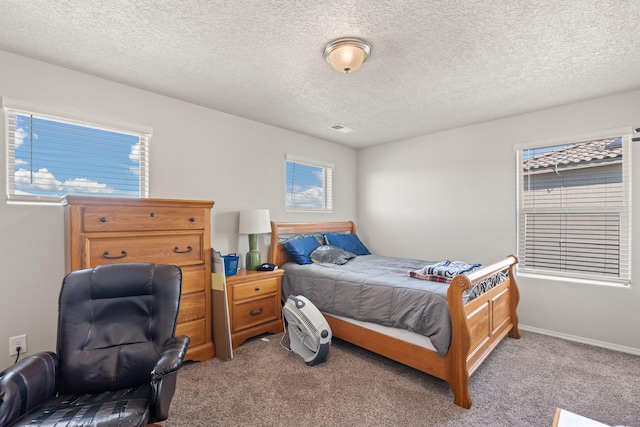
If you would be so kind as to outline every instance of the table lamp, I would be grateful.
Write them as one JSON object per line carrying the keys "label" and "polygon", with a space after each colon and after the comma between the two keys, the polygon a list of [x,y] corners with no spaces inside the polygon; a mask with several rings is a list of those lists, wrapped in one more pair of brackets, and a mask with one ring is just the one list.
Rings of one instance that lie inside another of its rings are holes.
{"label": "table lamp", "polygon": [[239,219],[239,234],[248,234],[249,238],[249,251],[246,255],[246,259],[245,268],[248,270],[255,270],[261,264],[260,253],[257,248],[257,234],[262,234],[271,232],[269,209],[258,209],[257,210],[241,211]]}

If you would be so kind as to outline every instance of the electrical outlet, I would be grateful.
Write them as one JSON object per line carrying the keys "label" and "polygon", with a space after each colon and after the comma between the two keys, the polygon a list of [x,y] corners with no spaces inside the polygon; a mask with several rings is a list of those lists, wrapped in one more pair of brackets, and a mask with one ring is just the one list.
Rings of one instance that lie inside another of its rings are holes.
{"label": "electrical outlet", "polygon": [[17,355],[17,347],[20,347],[20,353],[23,354],[27,352],[27,335],[20,335],[18,336],[10,337],[9,341],[10,351],[10,356]]}

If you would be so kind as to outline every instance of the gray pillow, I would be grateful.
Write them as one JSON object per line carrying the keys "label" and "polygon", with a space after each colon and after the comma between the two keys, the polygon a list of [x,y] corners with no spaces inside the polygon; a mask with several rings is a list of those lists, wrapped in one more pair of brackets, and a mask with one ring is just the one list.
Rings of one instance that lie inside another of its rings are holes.
{"label": "gray pillow", "polygon": [[357,256],[352,253],[337,247],[328,245],[321,245],[311,252],[310,259],[315,263],[331,263],[339,265],[347,264],[346,263]]}

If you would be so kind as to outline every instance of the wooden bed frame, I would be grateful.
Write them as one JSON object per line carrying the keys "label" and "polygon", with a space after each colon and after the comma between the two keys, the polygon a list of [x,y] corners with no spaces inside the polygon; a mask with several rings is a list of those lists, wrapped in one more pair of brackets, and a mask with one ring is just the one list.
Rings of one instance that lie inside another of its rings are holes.
{"label": "wooden bed frame", "polygon": [[[446,356],[442,357],[435,351],[362,327],[323,313],[332,330],[332,334],[336,337],[448,382],[453,392],[455,404],[468,409],[473,404],[469,389],[469,381],[471,376],[505,336],[520,338],[518,326],[517,307],[520,297],[514,274],[514,267],[518,261],[516,257],[512,255],[499,262],[482,268],[467,275],[458,275],[452,280],[448,292],[448,302],[452,328],[451,344]],[[278,242],[279,235],[305,234],[331,232],[357,232],[353,221],[341,222],[299,223],[279,223],[271,222],[272,233],[269,254],[269,262],[281,266],[291,259],[283,244]],[[499,271],[509,272],[508,279],[464,305],[463,303],[463,291]]]}

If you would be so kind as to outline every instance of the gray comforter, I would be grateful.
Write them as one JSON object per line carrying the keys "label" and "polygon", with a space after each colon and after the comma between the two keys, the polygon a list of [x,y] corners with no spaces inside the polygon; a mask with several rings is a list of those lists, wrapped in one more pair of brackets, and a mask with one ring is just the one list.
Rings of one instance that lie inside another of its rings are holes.
{"label": "gray comforter", "polygon": [[376,255],[357,256],[345,265],[325,264],[300,265],[293,263],[288,263],[283,266],[285,272],[282,283],[282,292],[285,299],[290,295],[303,295],[310,299],[321,311],[387,326],[409,330],[429,337],[434,347],[441,356],[447,355],[451,337],[451,325],[447,300],[448,284],[410,278],[407,271],[420,269],[431,262],[408,259],[389,258]]}

